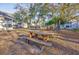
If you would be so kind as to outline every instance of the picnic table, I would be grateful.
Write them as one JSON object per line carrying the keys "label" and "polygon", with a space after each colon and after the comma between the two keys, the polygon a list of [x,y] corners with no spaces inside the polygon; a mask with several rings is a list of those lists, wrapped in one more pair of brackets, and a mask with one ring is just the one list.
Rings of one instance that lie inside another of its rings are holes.
{"label": "picnic table", "polygon": [[29,36],[30,38],[34,37],[45,40],[46,41],[50,40],[48,39],[54,34],[50,32],[46,32],[38,30],[28,30],[28,31],[30,35]]}

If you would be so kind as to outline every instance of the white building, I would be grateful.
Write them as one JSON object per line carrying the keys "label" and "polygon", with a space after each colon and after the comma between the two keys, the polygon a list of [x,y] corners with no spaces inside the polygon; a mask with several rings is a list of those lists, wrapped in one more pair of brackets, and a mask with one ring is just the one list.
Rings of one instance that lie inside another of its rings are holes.
{"label": "white building", "polygon": [[79,29],[79,21],[75,20],[72,20],[67,23],[63,25],[60,25],[61,28],[68,29]]}
{"label": "white building", "polygon": [[13,30],[14,21],[12,17],[6,13],[0,11],[0,30]]}

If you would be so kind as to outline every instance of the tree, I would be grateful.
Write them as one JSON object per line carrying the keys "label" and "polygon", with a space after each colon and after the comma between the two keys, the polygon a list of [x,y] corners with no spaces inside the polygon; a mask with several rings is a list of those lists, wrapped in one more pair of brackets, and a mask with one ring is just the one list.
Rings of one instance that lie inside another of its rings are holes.
{"label": "tree", "polygon": [[75,14],[79,12],[79,4],[75,4],[67,3],[57,3],[55,4],[49,4],[50,8],[51,13],[52,11],[53,16],[58,16],[59,18],[59,20],[56,25],[57,25],[57,28],[59,31],[60,27],[61,26],[59,26],[61,22],[65,21],[69,21],[73,19],[75,19],[79,16]]}
{"label": "tree", "polygon": [[28,4],[16,4],[15,10],[16,9],[17,10],[14,14],[15,21],[18,23],[25,23],[29,24],[29,18],[28,14],[29,12],[27,7],[26,9],[27,5]]}
{"label": "tree", "polygon": [[49,12],[48,7],[48,3],[41,3],[37,4],[34,4],[36,16],[38,17],[38,19],[36,23],[39,23],[40,21],[41,18],[41,24],[39,25],[44,26],[45,26],[45,20],[47,16],[47,15]]}
{"label": "tree", "polygon": [[[41,21],[43,23],[43,27],[45,25],[45,21],[46,17],[49,17],[47,16],[50,12],[51,14],[51,18],[52,18],[54,19],[52,20],[57,20],[55,19],[54,18],[59,17],[57,18],[58,20],[55,25],[56,25],[57,28],[56,29],[60,30],[60,26],[59,26],[62,22],[66,21],[70,21],[70,20],[79,18],[77,14],[78,12],[79,14],[79,4],[65,3],[49,3],[51,4],[45,3],[41,3],[37,4],[39,3],[32,4],[34,3],[30,3],[29,6],[26,6],[29,8],[24,7],[23,4],[16,4],[18,5],[16,6],[17,12],[14,14],[16,14],[15,17],[18,21],[18,19],[21,20],[23,22],[27,21],[25,22],[30,26],[33,19],[35,20],[35,17],[37,17],[37,19],[34,23],[37,25],[40,21],[40,19],[44,21],[43,22]],[[24,4],[25,5],[26,5],[28,4]]]}

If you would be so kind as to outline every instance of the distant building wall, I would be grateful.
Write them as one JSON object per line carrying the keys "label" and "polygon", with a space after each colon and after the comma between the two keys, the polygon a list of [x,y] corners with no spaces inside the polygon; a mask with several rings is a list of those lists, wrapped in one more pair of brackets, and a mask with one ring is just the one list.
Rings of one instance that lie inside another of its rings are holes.
{"label": "distant building wall", "polygon": [[60,25],[61,29],[79,29],[79,22],[70,22],[63,25]]}

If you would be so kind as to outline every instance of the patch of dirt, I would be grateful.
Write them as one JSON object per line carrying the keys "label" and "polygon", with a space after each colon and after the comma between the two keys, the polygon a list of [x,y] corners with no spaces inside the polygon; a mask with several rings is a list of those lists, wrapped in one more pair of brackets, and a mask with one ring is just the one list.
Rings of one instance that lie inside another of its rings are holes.
{"label": "patch of dirt", "polygon": [[[17,39],[20,34],[28,35],[27,31],[24,29],[25,30],[21,29],[19,30],[15,30],[7,32],[5,31],[0,31],[0,54],[3,55],[37,55],[34,53],[29,52],[33,50],[34,49],[28,49],[28,47],[26,45],[20,44],[17,43]],[[55,39],[53,38],[51,39],[52,45],[52,47],[45,47],[44,50],[39,54],[44,55],[52,55],[50,54],[55,55],[65,55],[63,54],[67,55],[74,54],[79,54],[79,44],[77,43],[72,42],[68,41],[65,41],[63,38],[63,40],[56,38]],[[70,39],[72,35],[75,39],[75,37],[78,38],[79,38],[78,35],[79,37],[79,34],[76,34],[71,32],[65,31],[66,32],[63,31],[58,34],[62,33],[60,34],[63,34],[60,36],[65,35],[69,36],[70,34]]]}

